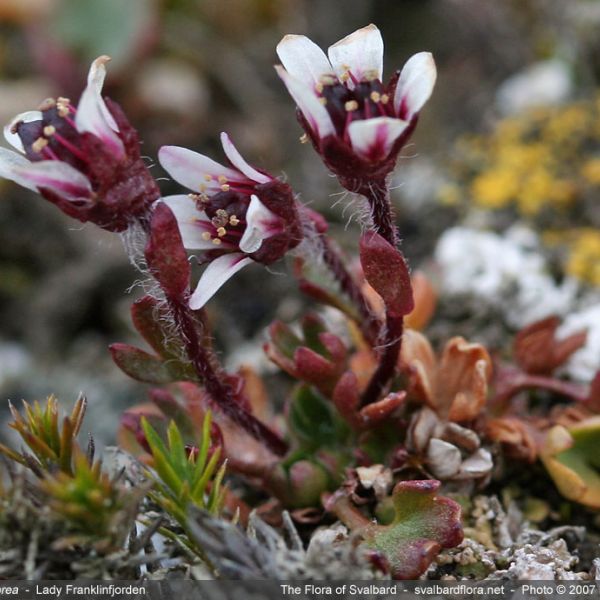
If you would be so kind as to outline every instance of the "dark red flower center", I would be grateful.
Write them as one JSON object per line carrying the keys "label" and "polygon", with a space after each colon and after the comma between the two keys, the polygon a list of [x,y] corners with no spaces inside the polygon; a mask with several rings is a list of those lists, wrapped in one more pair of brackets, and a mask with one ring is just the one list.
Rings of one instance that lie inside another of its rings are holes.
{"label": "dark red flower center", "polygon": [[204,211],[211,221],[203,225],[204,230],[203,235],[207,241],[211,239],[216,249],[223,244],[238,246],[246,225],[246,215],[250,201],[250,196],[242,192],[229,191],[218,193],[209,197],[203,194],[192,195],[199,210]]}
{"label": "dark red flower center", "polygon": [[52,160],[58,160],[69,164],[82,172],[86,172],[87,158],[80,146],[80,135],[76,128],[74,120],[76,111],[67,98],[47,99],[41,107],[42,119],[29,122],[20,121],[16,124],[13,129],[22,141],[26,155],[31,161]]}
{"label": "dark red flower center", "polygon": [[378,79],[356,81],[354,89],[350,89],[347,84],[333,77],[326,77],[316,90],[321,100],[328,112],[336,129],[336,133],[343,137],[348,125],[353,121],[385,116],[390,117],[397,117],[394,111],[393,102],[393,95],[389,89],[390,86],[386,86]]}

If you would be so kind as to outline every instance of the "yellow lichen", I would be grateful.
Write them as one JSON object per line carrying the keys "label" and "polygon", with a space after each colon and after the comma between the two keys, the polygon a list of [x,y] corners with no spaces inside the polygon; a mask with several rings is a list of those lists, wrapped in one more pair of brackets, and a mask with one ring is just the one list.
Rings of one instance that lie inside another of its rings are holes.
{"label": "yellow lichen", "polygon": [[445,204],[465,203],[489,210],[507,210],[540,231],[544,240],[561,246],[559,255],[565,257],[564,268],[567,273],[594,285],[600,285],[600,234],[589,220],[590,212],[589,207],[600,201],[600,94],[587,101],[574,102],[558,107],[538,108],[501,120],[490,134],[464,136],[457,143],[451,170],[452,180],[439,189],[439,201]]}

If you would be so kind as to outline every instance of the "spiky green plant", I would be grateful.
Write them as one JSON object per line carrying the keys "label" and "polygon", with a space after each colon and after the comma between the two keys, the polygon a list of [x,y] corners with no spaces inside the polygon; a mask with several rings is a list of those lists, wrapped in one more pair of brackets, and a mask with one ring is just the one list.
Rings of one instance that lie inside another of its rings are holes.
{"label": "spiky green plant", "polygon": [[167,430],[167,444],[165,444],[154,428],[143,417],[141,424],[151,452],[153,472],[149,474],[154,483],[154,488],[150,493],[150,497],[178,522],[186,530],[187,516],[190,505],[206,510],[214,515],[219,513],[223,504],[225,492],[222,482],[225,471],[225,462],[219,467],[221,448],[216,446],[210,454],[211,415],[208,411],[203,422],[202,432],[197,449],[187,449],[177,425],[171,420]]}
{"label": "spiky green plant", "polygon": [[61,427],[58,402],[55,396],[51,395],[42,406],[37,400],[31,405],[23,400],[24,416],[9,402],[9,407],[14,420],[8,425],[18,432],[22,439],[29,448],[33,454],[24,451],[20,453],[0,443],[0,452],[9,458],[29,468],[41,477],[48,472],[60,471],[69,475],[73,475],[73,452],[76,445],[76,439],[81,427],[85,413],[87,403],[85,397],[79,396],[69,416],[64,416]]}
{"label": "spiky green plant", "polygon": [[78,446],[73,446],[72,474],[62,471],[47,475],[39,484],[40,489],[46,494],[49,508],[56,515],[67,521],[77,540],[93,541],[98,550],[120,547],[128,534],[137,512],[137,506],[145,490],[140,489],[132,490],[103,471],[101,461],[92,462]]}

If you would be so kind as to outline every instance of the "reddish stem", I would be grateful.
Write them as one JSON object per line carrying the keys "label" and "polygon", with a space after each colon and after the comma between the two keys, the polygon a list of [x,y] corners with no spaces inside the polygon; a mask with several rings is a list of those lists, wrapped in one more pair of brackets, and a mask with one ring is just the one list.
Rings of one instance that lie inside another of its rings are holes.
{"label": "reddish stem", "polygon": [[396,372],[400,353],[403,330],[403,317],[395,317],[386,312],[386,329],[383,341],[384,347],[379,360],[379,364],[376,370],[368,384],[362,396],[360,406],[363,407],[378,401],[385,388]]}
{"label": "reddish stem", "polygon": [[223,413],[253,437],[263,443],[275,454],[282,456],[288,451],[287,443],[277,434],[246,410],[236,398],[230,386],[224,382],[223,374],[218,372],[213,366],[214,357],[209,355],[207,349],[201,345],[193,316],[185,300],[167,298],[174,318],[180,330],[188,357],[201,380],[206,390]]}
{"label": "reddish stem", "polygon": [[[376,402],[396,371],[401,348],[403,329],[403,317],[392,316],[386,309],[385,334],[382,343],[384,347],[380,357],[378,366],[362,396],[361,405],[363,407]],[[398,246],[398,230],[395,224],[390,198],[388,181],[384,180],[378,181],[372,181],[361,186],[359,192],[366,197],[370,207],[373,224],[376,232],[394,247]]]}
{"label": "reddish stem", "polygon": [[505,407],[512,398],[518,393],[527,389],[544,389],[567,397],[578,402],[587,402],[589,393],[588,390],[583,386],[540,375],[533,375],[521,373],[512,380],[508,387],[499,393],[494,400],[494,404],[500,407]]}
{"label": "reddish stem", "polygon": [[380,181],[376,180],[364,183],[357,191],[366,198],[369,204],[372,219],[375,231],[393,246],[396,247],[398,243],[398,231],[395,222],[389,192],[389,185],[385,179]]}

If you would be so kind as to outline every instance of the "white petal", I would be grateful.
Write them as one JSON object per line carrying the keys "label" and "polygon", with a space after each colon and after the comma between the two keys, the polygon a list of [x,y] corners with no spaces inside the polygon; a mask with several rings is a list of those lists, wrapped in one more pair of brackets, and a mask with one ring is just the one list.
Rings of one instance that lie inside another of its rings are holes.
{"label": "white petal", "polygon": [[194,310],[202,308],[206,303],[218,290],[224,283],[245,266],[253,262],[252,259],[241,253],[230,253],[221,256],[212,261],[207,267],[203,273],[194,292],[191,297],[189,303],[190,308]]}
{"label": "white petal", "polygon": [[218,177],[225,177],[226,181],[243,182],[247,181],[246,177],[234,169],[228,168],[203,155],[183,147],[171,146],[164,146],[159,149],[158,158],[161,165],[175,181],[197,193],[200,191],[217,192],[221,190],[221,183]]}
{"label": "white petal", "polygon": [[18,115],[11,120],[11,122],[4,127],[4,137],[13,147],[23,153],[25,151],[20,138],[17,133],[13,132],[12,130],[14,126],[21,122],[28,123],[33,121],[42,120],[43,116],[41,111],[28,111]]}
{"label": "white petal", "polygon": [[[383,40],[379,30],[375,25],[371,24],[358,30],[339,41],[328,49],[328,55],[335,72],[339,76],[349,71],[359,80],[382,79],[383,71]],[[351,80],[347,83],[351,85]]]}
{"label": "white petal", "polygon": [[[171,195],[161,200],[170,207],[176,218],[184,247],[190,250],[213,250],[217,247],[209,240],[203,239],[202,234],[213,229],[210,225],[210,220],[204,211],[198,210],[194,201],[186,195]],[[224,248],[223,244],[218,248]]]}
{"label": "white petal", "polygon": [[313,42],[305,36],[299,35],[286,35],[279,43],[276,50],[279,57],[284,67],[289,74],[308,86],[315,86],[320,80],[323,75],[332,74],[334,71],[325,53]]}
{"label": "white petal", "polygon": [[260,184],[268,183],[273,178],[261,173],[248,164],[234,145],[227,133],[223,132],[222,131],[220,139],[225,153],[230,162],[243,174],[250,179]]}
{"label": "white petal", "polygon": [[308,122],[311,128],[318,137],[323,138],[335,133],[335,129],[328,113],[325,107],[319,100],[316,94],[311,88],[292,76],[280,66],[275,66],[276,70],[294,100]]}
{"label": "white petal", "polygon": [[266,207],[259,199],[256,195],[251,195],[251,201],[246,212],[246,228],[239,244],[240,249],[245,253],[250,254],[257,251],[261,247],[263,240],[281,231],[281,219]]}
{"label": "white petal", "polygon": [[19,182],[28,182],[28,187],[33,186],[37,189],[46,188],[71,201],[91,200],[91,184],[87,177],[67,163],[51,160],[46,161],[29,162],[25,165],[13,168],[13,173],[21,180],[13,179]]}
{"label": "white petal", "polygon": [[389,117],[377,117],[369,119],[353,121],[348,127],[348,134],[354,150],[363,157],[373,161],[379,160],[385,158],[388,154],[397,138],[401,135],[408,125],[406,121]]}
{"label": "white petal", "polygon": [[88,76],[87,85],[80,98],[75,119],[76,128],[80,133],[87,132],[94,134],[110,147],[114,154],[120,157],[124,154],[124,146],[117,133],[119,129],[113,117],[107,107],[102,97],[102,87],[106,73],[105,64],[111,59],[107,56],[101,56],[92,63]]}
{"label": "white petal", "polygon": [[20,154],[2,147],[0,147],[0,178],[8,179],[22,186],[37,192],[37,187],[27,179],[19,175],[20,170],[25,169],[31,164],[30,161]]}
{"label": "white petal", "polygon": [[401,72],[394,96],[394,109],[400,117],[408,121],[417,113],[418,113],[430,97],[434,87],[437,75],[436,66],[432,54],[428,52],[422,52],[412,56],[405,64]]}

